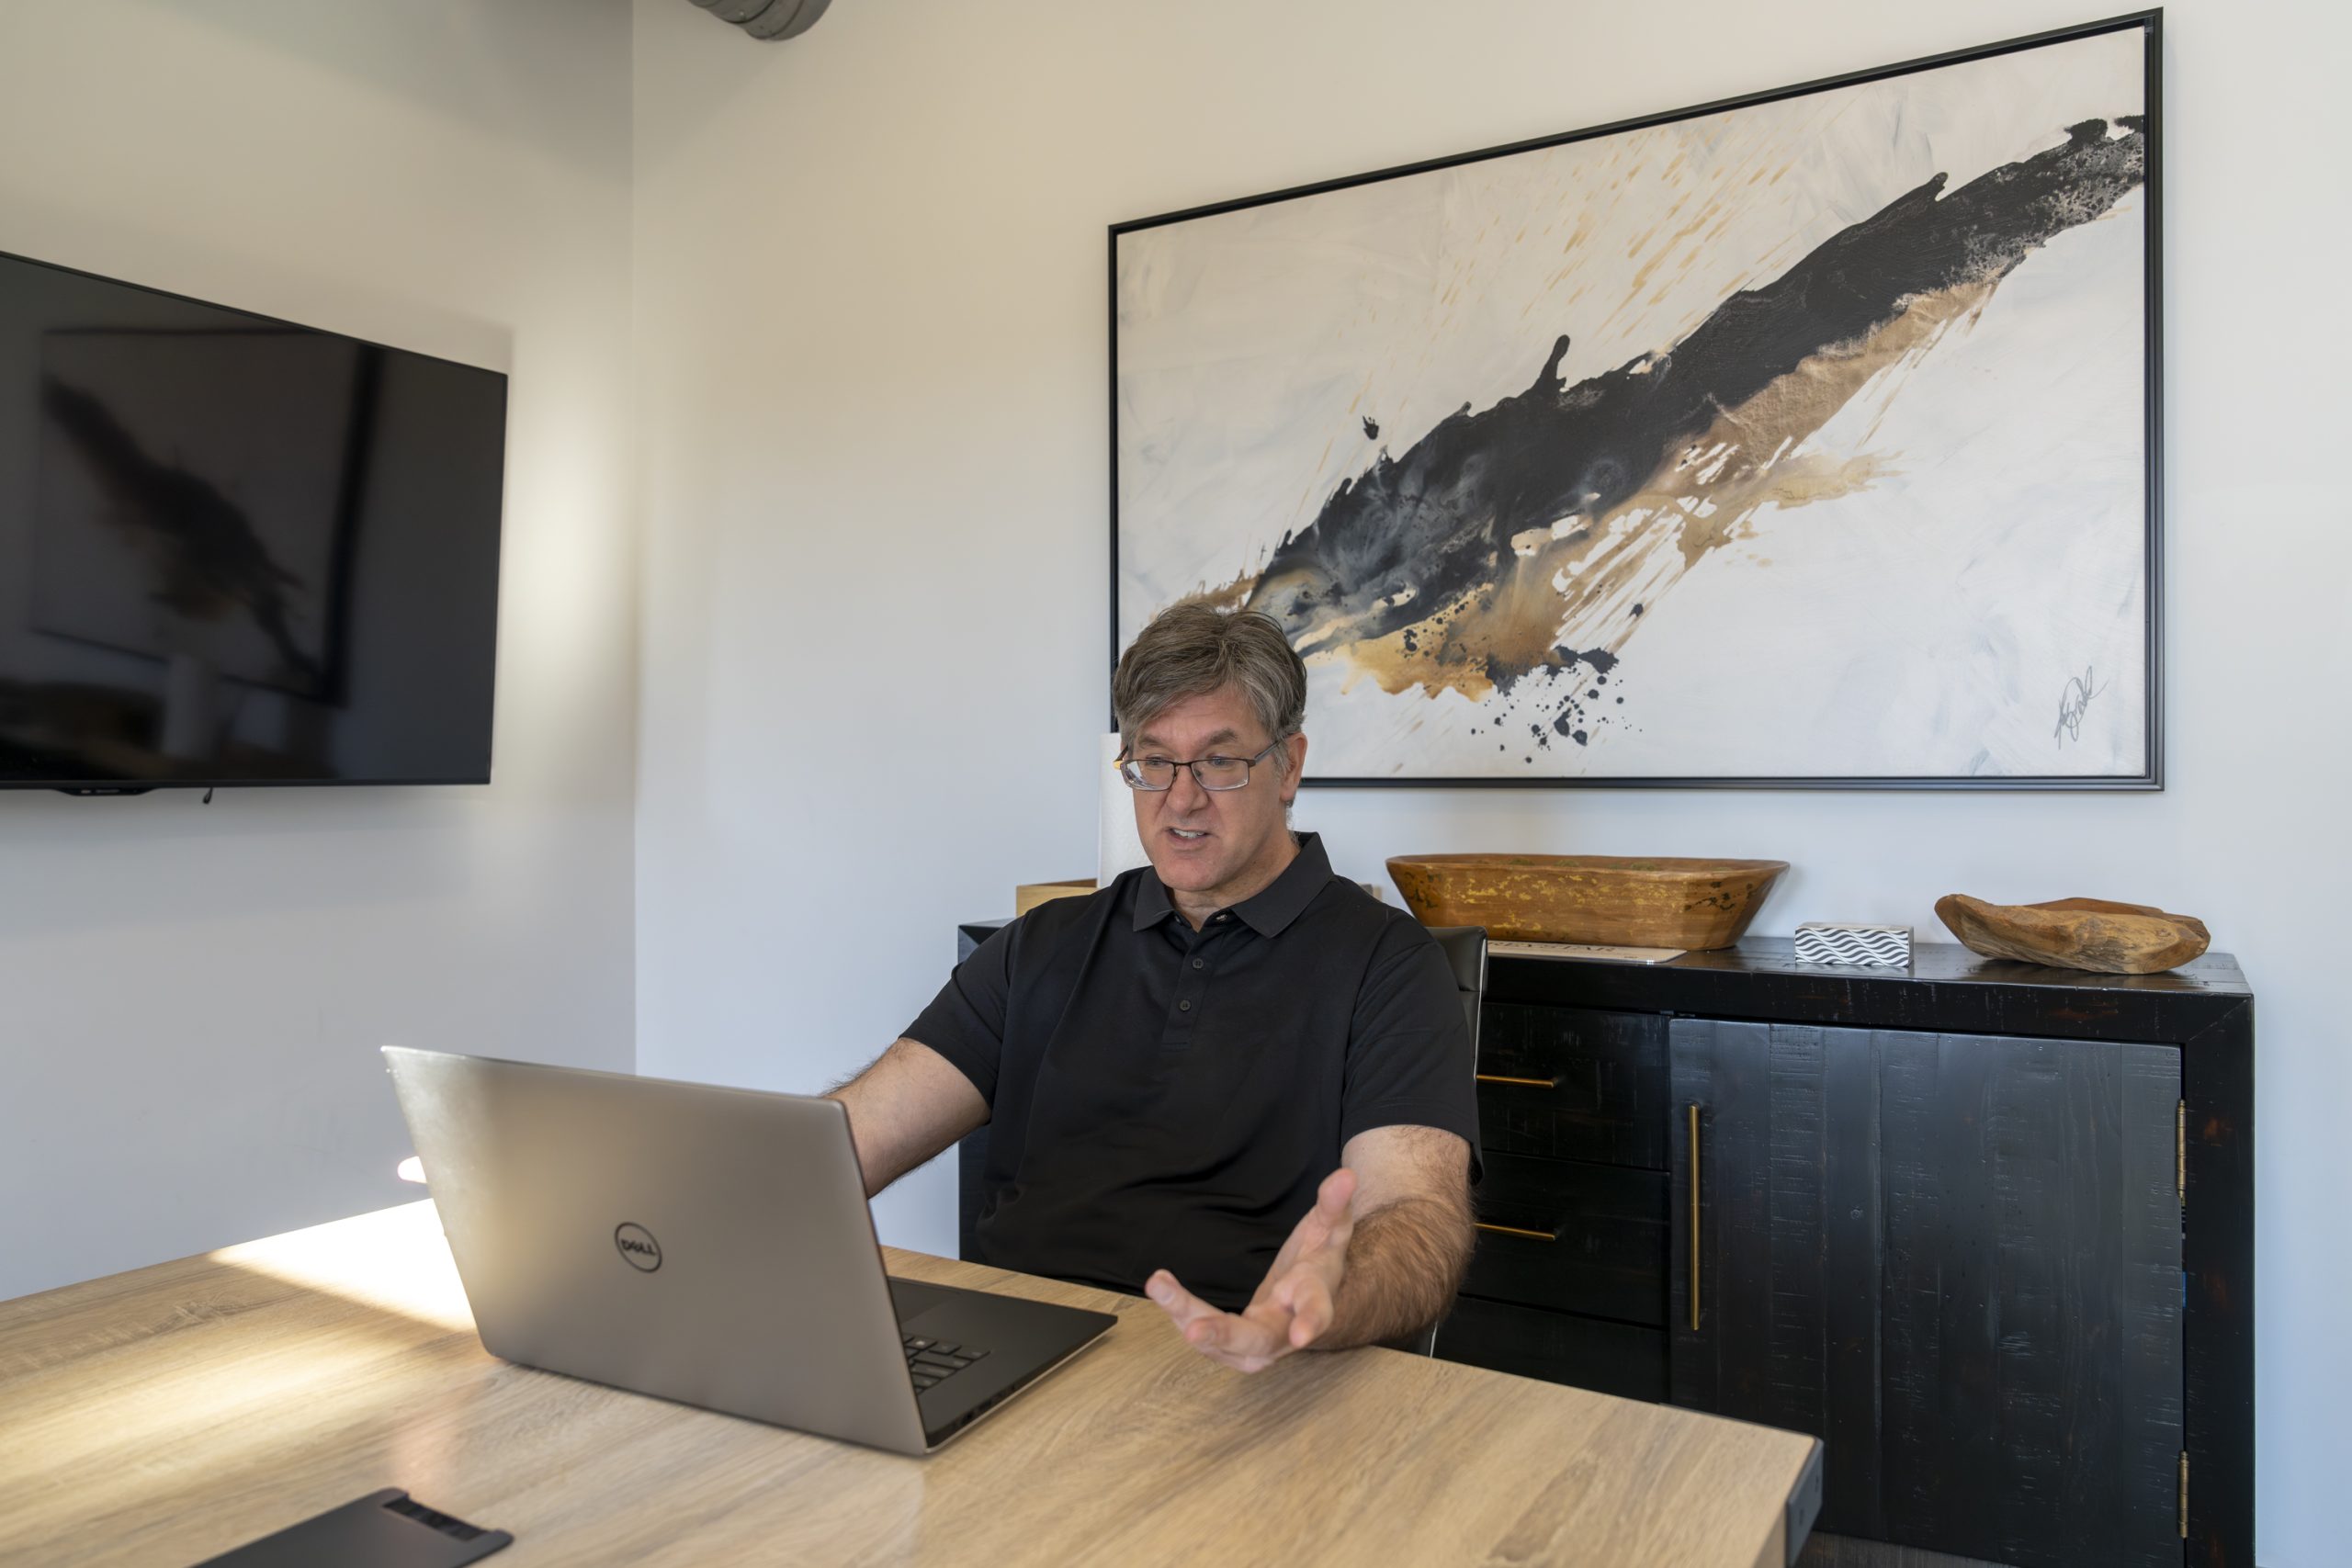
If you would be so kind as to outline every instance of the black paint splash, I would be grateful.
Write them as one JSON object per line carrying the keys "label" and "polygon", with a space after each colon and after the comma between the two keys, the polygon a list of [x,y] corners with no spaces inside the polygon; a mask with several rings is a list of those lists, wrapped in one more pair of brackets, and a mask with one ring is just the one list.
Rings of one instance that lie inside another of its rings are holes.
{"label": "black paint splash", "polygon": [[[1570,340],[1560,335],[1532,386],[1475,414],[1467,402],[1396,459],[1385,453],[1331,494],[1309,526],[1284,539],[1247,590],[1247,604],[1274,615],[1301,650],[1371,641],[1409,626],[1442,631],[1445,615],[1487,610],[1510,561],[1513,536],[1577,514],[1589,522],[1624,502],[1717,419],[1815,356],[1857,343],[1896,320],[1913,299],[1957,288],[1995,284],[2052,236],[2102,216],[2144,178],[2145,121],[2130,116],[2070,126],[2064,145],[1992,170],[1947,195],[1942,173],[1833,236],[1770,284],[1734,294],[1676,345],[1568,387],[1558,374]],[[1559,649],[1521,660],[1487,660],[1487,674],[1501,693],[1539,668],[1573,671],[1580,662],[1603,674],[1615,659],[1603,650]],[[1570,701],[1554,729],[1582,745],[1589,738],[1579,701]]]}

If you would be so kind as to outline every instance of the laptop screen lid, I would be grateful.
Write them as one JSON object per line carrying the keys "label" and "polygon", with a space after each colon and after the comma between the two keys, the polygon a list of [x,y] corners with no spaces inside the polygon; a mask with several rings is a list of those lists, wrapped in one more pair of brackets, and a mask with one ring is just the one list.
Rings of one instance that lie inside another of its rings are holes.
{"label": "laptop screen lid", "polygon": [[485,1349],[503,1359],[713,1409],[908,1453],[923,1452],[924,1436],[844,1110],[837,1101],[389,1046],[383,1052]]}

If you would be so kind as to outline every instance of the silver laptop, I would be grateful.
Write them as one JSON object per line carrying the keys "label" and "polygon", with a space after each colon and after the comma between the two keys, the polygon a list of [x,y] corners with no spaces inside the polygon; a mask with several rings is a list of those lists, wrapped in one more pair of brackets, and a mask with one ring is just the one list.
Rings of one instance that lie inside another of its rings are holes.
{"label": "silver laptop", "polygon": [[384,1055],[485,1349],[502,1359],[707,1408],[914,1455],[931,1451],[1103,1335],[1116,1317],[1040,1302],[886,1277],[843,1106],[823,1100],[386,1046]]}

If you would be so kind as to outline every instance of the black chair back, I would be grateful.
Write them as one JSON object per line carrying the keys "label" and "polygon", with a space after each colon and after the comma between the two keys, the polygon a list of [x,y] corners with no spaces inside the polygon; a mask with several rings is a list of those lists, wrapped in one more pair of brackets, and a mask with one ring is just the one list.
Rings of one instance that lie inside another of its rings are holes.
{"label": "black chair back", "polygon": [[1427,928],[1437,941],[1453,972],[1464,1009],[1475,1069],[1480,1037],[1480,1018],[1487,982],[1488,938],[1484,927],[1464,926]]}
{"label": "black chair back", "polygon": [[[1480,1021],[1487,969],[1487,932],[1480,926],[1427,928],[1443,952],[1457,982],[1470,1040],[1472,1066],[1475,1077],[1480,1037]],[[1433,1355],[1437,1328],[1432,1327],[1385,1344],[1385,1348],[1423,1355]]]}

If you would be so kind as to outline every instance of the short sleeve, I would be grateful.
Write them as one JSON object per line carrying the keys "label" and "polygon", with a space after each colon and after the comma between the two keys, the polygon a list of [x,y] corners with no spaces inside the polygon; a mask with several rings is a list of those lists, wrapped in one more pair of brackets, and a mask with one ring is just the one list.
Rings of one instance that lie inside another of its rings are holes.
{"label": "short sleeve", "polygon": [[1016,920],[996,931],[956,967],[930,1005],[901,1033],[931,1049],[959,1069],[992,1106],[1011,992],[1012,936],[1020,922]]}
{"label": "short sleeve", "polygon": [[1425,1125],[1457,1134],[1469,1146],[1473,1182],[1481,1176],[1473,1053],[1459,987],[1440,947],[1417,927],[1399,921],[1383,937],[1358,997],[1351,1023],[1341,1114],[1341,1143],[1374,1127],[1405,1124]]}

